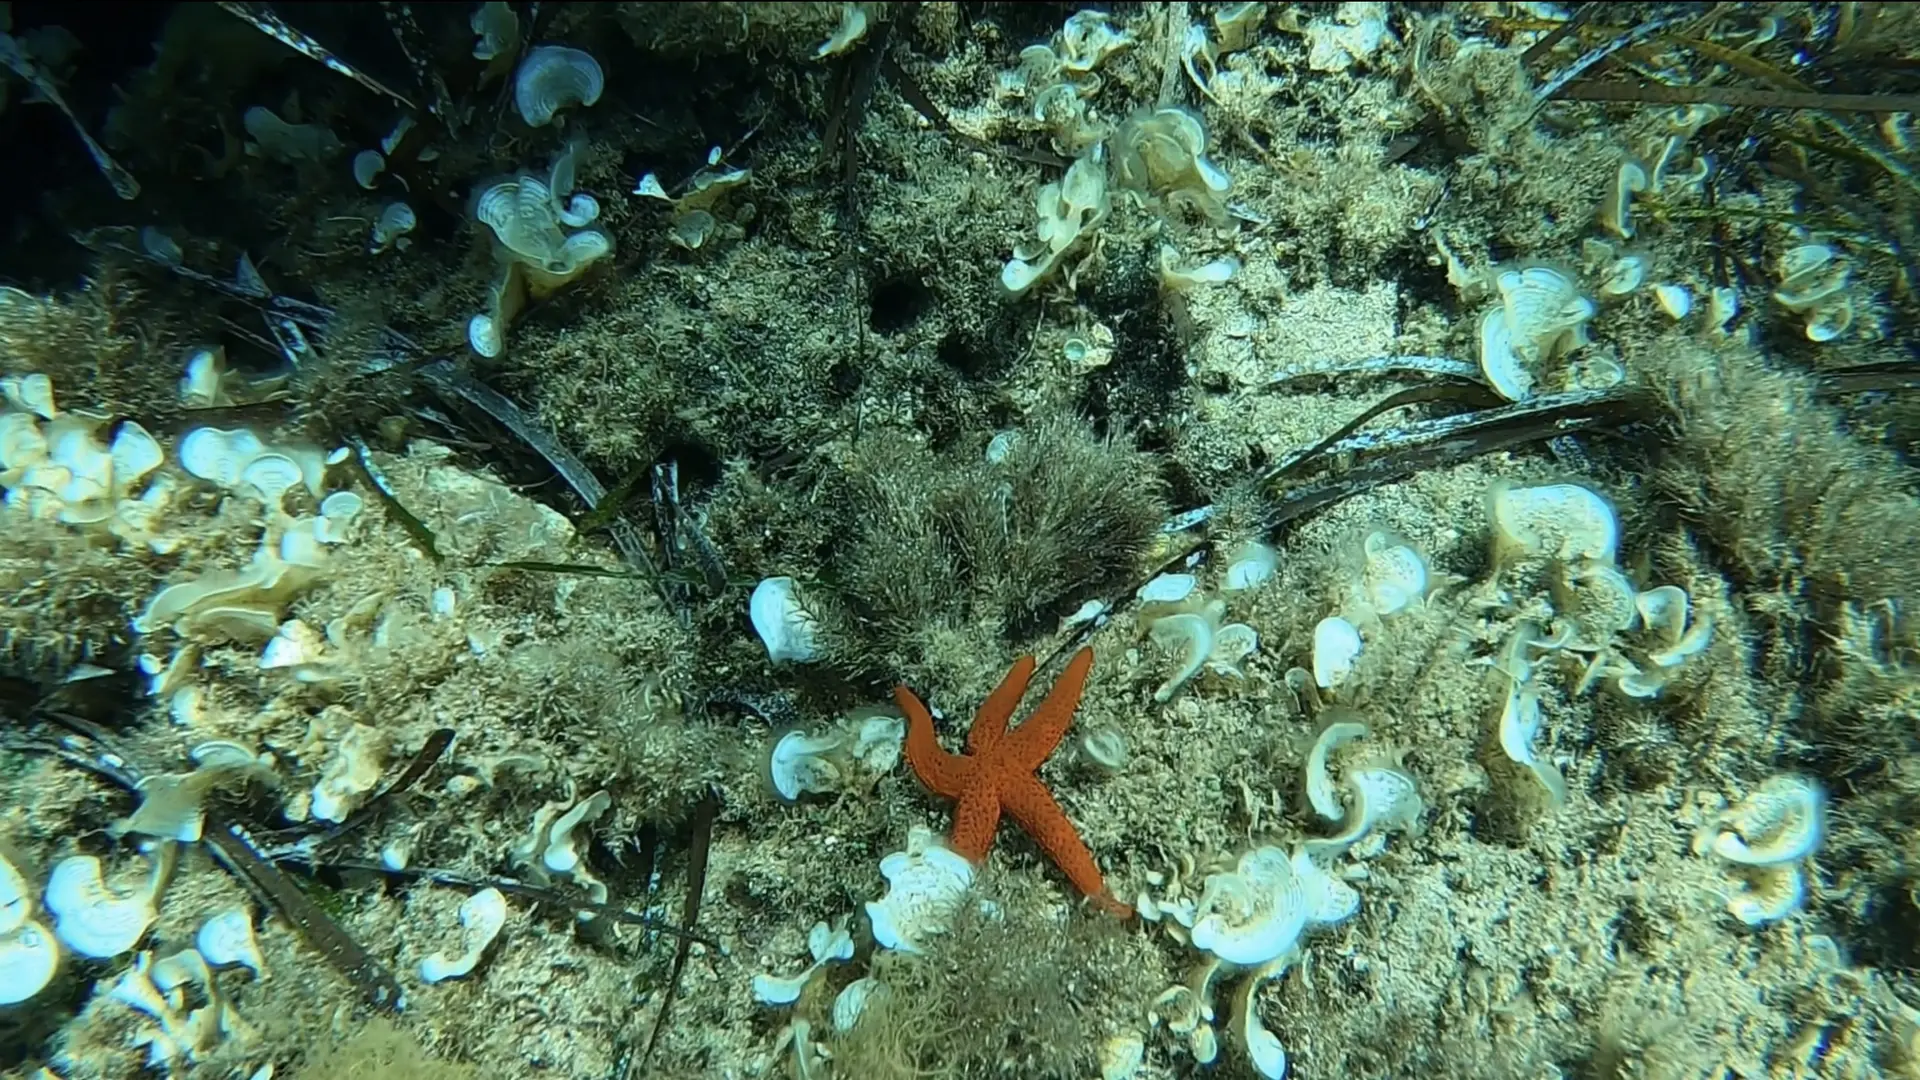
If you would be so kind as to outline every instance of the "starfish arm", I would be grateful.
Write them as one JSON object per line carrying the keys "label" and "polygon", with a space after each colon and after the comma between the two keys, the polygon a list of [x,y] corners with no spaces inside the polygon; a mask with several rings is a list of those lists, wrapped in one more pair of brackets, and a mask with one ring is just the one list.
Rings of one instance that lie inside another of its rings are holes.
{"label": "starfish arm", "polygon": [[914,694],[903,685],[895,688],[896,703],[907,720],[907,731],[904,743],[905,756],[909,765],[921,782],[936,794],[950,798],[958,798],[972,770],[971,763],[961,756],[947,753],[938,743],[930,713]]}
{"label": "starfish arm", "polygon": [[1072,823],[1041,781],[1031,776],[1023,775],[1003,782],[1000,789],[1000,800],[1006,811],[1066,875],[1075,888],[1107,910],[1124,918],[1132,911],[1108,891],[1097,864]]}
{"label": "starfish arm", "polygon": [[993,840],[1001,814],[1001,803],[997,792],[988,784],[974,784],[960,795],[954,809],[952,830],[949,843],[953,850],[977,864],[984,862]]}
{"label": "starfish arm", "polygon": [[1028,655],[1016,661],[998,686],[979,708],[968,736],[967,749],[970,755],[981,755],[995,745],[1005,733],[1012,714],[1025,692],[1035,668],[1034,658]]}
{"label": "starfish arm", "polygon": [[1069,727],[1093,662],[1093,651],[1083,646],[1070,661],[1041,704],[1006,740],[998,756],[1027,771],[1037,768],[1055,749]]}

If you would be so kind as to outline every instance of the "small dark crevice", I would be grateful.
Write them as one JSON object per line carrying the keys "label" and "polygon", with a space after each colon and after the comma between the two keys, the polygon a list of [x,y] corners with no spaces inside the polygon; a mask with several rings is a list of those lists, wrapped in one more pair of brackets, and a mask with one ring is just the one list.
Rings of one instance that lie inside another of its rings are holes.
{"label": "small dark crevice", "polygon": [[[1863,966],[1910,971],[1920,970],[1920,930],[1906,914],[1909,910],[1909,882],[1892,882],[1878,889],[1864,905],[1840,915],[1836,920],[1840,930],[1837,936],[1849,952],[1851,961]],[[1837,905],[1826,905],[1826,914],[1840,914],[1833,910]]]}
{"label": "small dark crevice", "polygon": [[1388,258],[1383,275],[1399,283],[1398,314],[1403,321],[1423,305],[1431,305],[1448,316],[1458,315],[1458,290],[1448,280],[1444,262],[1429,262],[1427,256],[1432,247],[1429,241],[1425,249],[1416,244],[1405,245]]}
{"label": "small dark crevice", "polygon": [[711,448],[699,442],[677,438],[664,446],[656,459],[656,464],[677,463],[679,487],[684,500],[717,486],[724,470],[724,465],[719,455]]}
{"label": "small dark crevice", "polygon": [[874,282],[869,299],[869,326],[876,334],[891,335],[909,329],[933,308],[936,296],[917,275],[893,275]]}
{"label": "small dark crevice", "polygon": [[827,376],[829,392],[836,398],[842,400],[849,400],[860,390],[864,380],[864,375],[859,365],[843,358],[835,363],[830,369]]}
{"label": "small dark crevice", "polygon": [[989,351],[981,348],[962,331],[949,331],[939,341],[935,350],[935,357],[941,364],[968,379],[978,379],[990,373],[993,361]]}

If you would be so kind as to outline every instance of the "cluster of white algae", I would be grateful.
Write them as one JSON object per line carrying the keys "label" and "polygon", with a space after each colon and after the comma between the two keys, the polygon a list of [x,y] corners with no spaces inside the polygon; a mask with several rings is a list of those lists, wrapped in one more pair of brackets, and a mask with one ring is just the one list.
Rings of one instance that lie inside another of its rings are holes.
{"label": "cluster of white algae", "polygon": [[[1159,473],[1213,503],[1180,515],[1056,609],[943,615],[904,636],[927,653],[876,671],[878,604],[823,569],[872,522],[961,519],[906,464],[896,490],[857,439],[932,453],[915,411],[933,342],[880,341],[841,421],[761,415],[764,432],[836,430],[807,467],[843,467],[857,482],[783,488],[730,464],[708,522],[730,571],[756,583],[679,620],[663,595],[560,514],[396,416],[382,439],[312,441],[259,408],[283,395],[274,378],[241,379],[207,346],[168,354],[179,381],[145,426],[88,384],[44,328],[88,318],[80,301],[0,295],[0,653],[67,689],[115,674],[138,677],[141,716],[121,734],[147,772],[103,814],[96,783],[53,756],[5,752],[0,805],[0,1044],[17,1030],[36,1077],[269,1076],[314,1064],[354,1024],[353,995],[296,931],[244,890],[201,847],[214,806],[324,831],[352,820],[434,730],[452,728],[447,756],[336,852],[396,873],[431,864],[449,872],[384,888],[369,871],[309,889],[348,933],[397,974],[441,1066],[583,1080],[620,1074],[681,979],[660,1048],[631,1076],[1867,1077],[1920,1075],[1920,990],[1886,925],[1917,920],[1910,794],[1903,818],[1848,823],[1835,779],[1894,782],[1837,765],[1796,723],[1813,709],[1920,732],[1906,604],[1920,572],[1824,578],[1865,589],[1838,601],[1841,630],[1811,629],[1797,667],[1767,638],[1808,595],[1754,570],[1819,513],[1789,517],[1796,452],[1912,487],[1756,346],[1761,330],[1820,354],[1874,359],[1886,280],[1845,238],[1769,223],[1763,281],[1743,292],[1711,274],[1702,207],[1726,109],[1535,107],[1520,56],[1566,14],[1558,5],[1150,4],[1128,14],[1079,11],[1036,44],[954,29],[958,4],[919,4],[894,37],[943,55],[927,79],[946,131],[878,95],[857,148],[901,163],[869,222],[984,226],[932,284],[1017,316],[1022,353],[987,374],[1002,426],[967,418],[962,458],[1016,520],[1021,440],[1061,437],[1047,418],[1099,406],[1155,435]],[[472,56],[505,84],[519,154],[551,151],[503,175],[471,176],[458,266],[485,265],[444,314],[480,362],[546,372],[600,363],[555,323],[598,320],[617,275],[651,275],[635,304],[699,295],[674,317],[744,319],[796,264],[755,228],[783,198],[823,219],[779,151],[718,147],[616,205],[596,146],[620,73],[580,48],[526,44],[512,4],[479,5]],[[1649,390],[1673,458],[1638,478],[1559,441],[1500,450],[1374,488],[1275,533],[1248,478],[1336,430],[1423,365],[1481,383],[1482,405]],[[983,761],[965,719],[1019,654],[1092,646],[1096,662],[1067,738],[1038,772],[1131,916],[1102,913],[1006,817],[984,863],[943,840],[948,810],[906,765],[908,725],[884,698],[895,680],[935,706],[940,740]],[[730,35],[800,34],[811,70],[849,59],[901,5],[716,5]],[[673,940],[606,909],[674,922],[688,867],[630,838],[683,837],[689,806],[719,806],[698,929],[726,947],[673,964]],[[437,257],[391,171],[409,125],[351,167],[383,268]],[[245,113],[259,168],[322,167],[343,148],[326,127]],[[625,376],[553,375],[541,410],[568,436],[607,426]],[[1412,130],[1422,107],[1487,129],[1486,144],[1445,168],[1387,155],[1388,138]],[[1863,544],[1920,522],[1910,494],[1821,534]],[[618,371],[650,372],[625,331],[579,329]],[[1858,664],[1875,687],[1821,705],[1810,681]],[[769,351],[825,348],[818,324],[770,330]],[[796,359],[745,394],[825,381]],[[1044,146],[1057,167],[999,159],[992,142]],[[659,414],[697,428],[723,405],[681,400]],[[1410,258],[1445,285],[1425,295],[1391,269]],[[579,911],[528,898],[496,877],[590,903]],[[902,564],[888,589],[954,570]],[[1778,535],[1733,536],[1712,520],[1773,525]],[[1143,340],[1177,358],[1151,379]]]}

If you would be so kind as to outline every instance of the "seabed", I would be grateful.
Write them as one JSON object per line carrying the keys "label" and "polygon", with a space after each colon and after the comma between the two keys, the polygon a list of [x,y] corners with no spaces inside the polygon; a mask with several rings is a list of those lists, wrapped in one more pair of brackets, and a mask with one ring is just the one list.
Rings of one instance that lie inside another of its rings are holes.
{"label": "seabed", "polygon": [[8,149],[0,317],[0,1078],[1005,1078],[1851,1078],[1920,1076],[1920,500],[1915,497],[1920,8],[1890,4],[881,3],[151,5],[118,14],[0,3],[0,144]]}

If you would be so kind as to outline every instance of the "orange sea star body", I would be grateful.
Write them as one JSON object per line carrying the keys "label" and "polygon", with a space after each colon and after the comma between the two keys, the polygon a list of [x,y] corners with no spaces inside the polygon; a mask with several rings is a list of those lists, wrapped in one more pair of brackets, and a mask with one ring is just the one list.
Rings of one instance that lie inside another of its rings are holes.
{"label": "orange sea star body", "polygon": [[1036,668],[1033,656],[1021,657],[977,712],[963,755],[950,754],[938,745],[930,712],[907,687],[896,687],[895,698],[908,723],[904,754],[915,774],[933,793],[956,800],[950,848],[976,863],[985,861],[1003,811],[1031,836],[1078,890],[1109,911],[1125,918],[1132,910],[1107,891],[1101,872],[1070,820],[1034,772],[1056,748],[1069,726],[1092,665],[1092,649],[1082,648],[1071,660],[1040,706],[1016,729],[1009,733],[1008,724]]}

